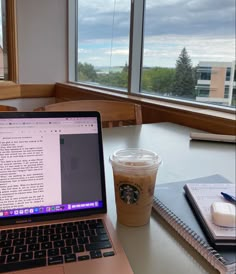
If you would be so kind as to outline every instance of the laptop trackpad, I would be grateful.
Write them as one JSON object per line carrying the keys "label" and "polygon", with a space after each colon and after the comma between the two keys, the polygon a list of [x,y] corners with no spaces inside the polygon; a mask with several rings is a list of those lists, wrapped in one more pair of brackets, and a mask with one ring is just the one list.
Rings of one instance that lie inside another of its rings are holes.
{"label": "laptop trackpad", "polygon": [[24,270],[15,272],[10,272],[13,274],[22,274],[20,273],[25,274],[50,274],[54,273],[59,274],[64,274],[64,271],[63,266],[57,266],[53,267],[48,267],[48,268],[46,267],[35,269]]}

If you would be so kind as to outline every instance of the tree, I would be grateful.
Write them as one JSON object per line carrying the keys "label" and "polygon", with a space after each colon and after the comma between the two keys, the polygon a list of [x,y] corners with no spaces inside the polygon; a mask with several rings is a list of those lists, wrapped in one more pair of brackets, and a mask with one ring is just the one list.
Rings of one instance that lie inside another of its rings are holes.
{"label": "tree", "polygon": [[79,80],[82,81],[86,81],[95,82],[97,78],[97,75],[94,67],[93,66],[93,65],[86,63],[83,64],[79,62],[78,67]]}
{"label": "tree", "polygon": [[142,81],[142,90],[155,93],[156,94],[166,96],[170,94],[172,86],[173,86],[173,81],[175,73],[175,69],[173,68],[166,68],[156,67],[149,69],[143,70]]}
{"label": "tree", "polygon": [[194,75],[192,67],[192,63],[190,58],[185,48],[183,48],[176,62],[176,69],[172,91],[172,95],[181,96],[179,97],[194,98],[195,96],[195,83],[193,75]]}
{"label": "tree", "polygon": [[102,85],[113,87],[116,87],[123,88],[127,89],[128,85],[128,73],[124,71],[120,71],[122,72],[109,72],[109,74],[101,75],[103,74],[99,75],[98,76],[97,82]]}
{"label": "tree", "polygon": [[122,72],[127,73],[128,73],[128,69],[129,69],[127,62],[126,62],[124,67],[122,71]]}

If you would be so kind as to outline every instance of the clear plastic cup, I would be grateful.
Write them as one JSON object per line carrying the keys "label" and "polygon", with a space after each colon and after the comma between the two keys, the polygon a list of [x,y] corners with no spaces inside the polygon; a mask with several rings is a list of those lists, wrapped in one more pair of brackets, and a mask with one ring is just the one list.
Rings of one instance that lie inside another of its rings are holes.
{"label": "clear plastic cup", "polygon": [[149,150],[137,148],[129,148],[127,149],[123,149],[116,151],[110,156],[110,160],[113,170],[117,217],[119,223],[129,226],[141,226],[146,224],[149,222],[150,218],[157,172],[162,160],[156,153]]}

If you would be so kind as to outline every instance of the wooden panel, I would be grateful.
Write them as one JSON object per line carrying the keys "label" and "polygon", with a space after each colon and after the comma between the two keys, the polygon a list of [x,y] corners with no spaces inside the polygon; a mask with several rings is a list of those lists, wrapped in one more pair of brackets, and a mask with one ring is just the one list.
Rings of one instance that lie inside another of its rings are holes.
{"label": "wooden panel", "polygon": [[229,120],[224,118],[211,116],[202,114],[197,114],[182,110],[175,110],[166,108],[166,109],[157,108],[153,108],[142,106],[143,120],[144,123],[161,122],[172,122],[178,124],[183,125],[194,128],[207,131],[212,133],[225,134],[236,135],[236,129],[234,120]]}
{"label": "wooden panel", "polygon": [[0,84],[0,99],[8,99],[19,98],[20,96],[20,85],[10,82],[5,81]]}
{"label": "wooden panel", "polygon": [[142,106],[143,123],[171,122],[203,130],[214,133],[236,135],[235,117],[235,113],[229,113],[207,108],[208,107],[197,107],[189,105],[177,104],[171,102],[167,102],[159,100],[154,100],[136,96],[124,94],[113,93],[109,91],[91,90],[85,87],[79,87],[73,84],[66,84],[56,83],[56,89],[55,95],[56,97],[56,101],[59,101],[93,99],[125,100],[126,101],[134,102]]}
{"label": "wooden panel", "polygon": [[27,98],[31,98],[50,97],[54,97],[55,95],[55,85],[53,84],[27,84],[21,85],[10,82],[5,81],[0,83],[0,100],[2,99],[6,99]]}
{"label": "wooden panel", "polygon": [[17,111],[17,108],[12,106],[4,105],[0,105],[0,111]]}
{"label": "wooden panel", "polygon": [[141,109],[140,105],[128,102],[122,101],[124,102],[113,100],[74,100],[70,101],[65,101],[47,105],[44,107],[37,108],[33,111],[80,111],[96,111],[100,112],[103,124],[109,126],[109,127],[125,125],[130,124],[142,124],[142,120]]}
{"label": "wooden panel", "polygon": [[55,95],[55,85],[53,84],[22,84],[21,86],[20,84],[21,90],[21,98],[27,98],[44,97],[54,97]]}
{"label": "wooden panel", "polygon": [[115,100],[117,98],[114,98],[114,94],[112,95],[101,93],[94,91],[81,88],[78,88],[78,86],[65,84],[56,83],[55,93],[56,101],[58,102],[72,100],[96,100],[96,99],[100,100],[107,99],[111,99]]}
{"label": "wooden panel", "polygon": [[12,81],[17,83],[18,81],[18,63],[17,42],[17,35],[16,14],[16,0],[7,0],[6,3],[6,17],[7,37],[7,47],[8,67],[8,79]]}

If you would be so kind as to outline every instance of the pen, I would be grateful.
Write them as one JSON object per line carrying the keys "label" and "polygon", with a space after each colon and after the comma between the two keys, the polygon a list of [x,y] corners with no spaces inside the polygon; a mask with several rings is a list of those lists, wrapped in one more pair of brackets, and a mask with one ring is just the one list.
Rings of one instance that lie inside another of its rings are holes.
{"label": "pen", "polygon": [[223,192],[221,192],[221,193],[225,200],[226,198],[226,200],[231,202],[235,204],[236,204],[236,197],[233,196]]}

